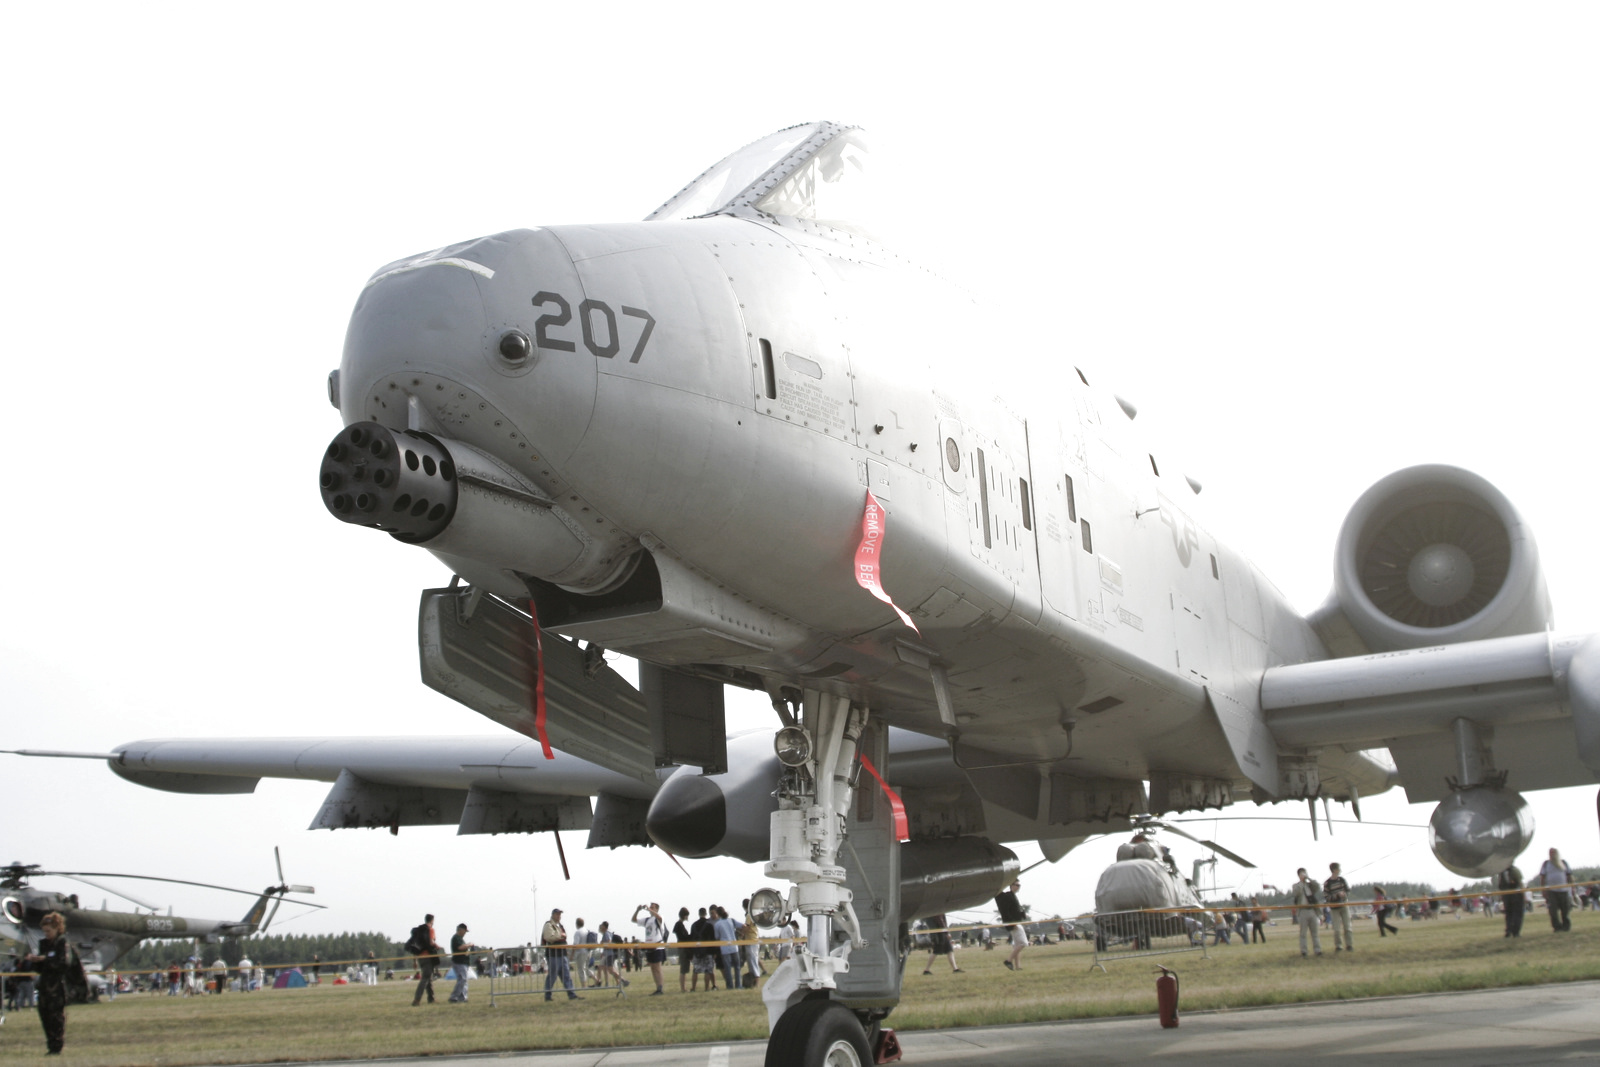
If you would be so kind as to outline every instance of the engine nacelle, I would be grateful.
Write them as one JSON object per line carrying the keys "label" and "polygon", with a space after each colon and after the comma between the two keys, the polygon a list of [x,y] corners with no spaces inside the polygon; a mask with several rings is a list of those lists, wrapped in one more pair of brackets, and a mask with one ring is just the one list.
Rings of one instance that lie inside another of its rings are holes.
{"label": "engine nacelle", "polygon": [[1531,843],[1534,831],[1534,818],[1521,794],[1498,788],[1480,786],[1456,792],[1439,803],[1429,821],[1429,843],[1438,861],[1455,874],[1469,878],[1490,877],[1502,871]]}
{"label": "engine nacelle", "polygon": [[1553,617],[1533,535],[1506,497],[1483,478],[1462,469],[1437,464],[1407,468],[1381,479],[1356,501],[1340,530],[1336,553],[1335,598],[1345,620],[1374,653],[1548,630]]}
{"label": "engine nacelle", "polygon": [[758,731],[728,741],[728,772],[717,775],[703,775],[697,768],[681,767],[665,780],[650,805],[646,822],[647,832],[656,844],[674,855],[692,858],[726,855],[756,864],[769,858],[771,816],[778,808],[775,790],[783,769],[773,750],[771,732]]}
{"label": "engine nacelle", "polygon": [[900,917],[905,923],[933,915],[967,909],[991,900],[1016,878],[1020,870],[1020,861],[1012,850],[982,837],[964,836],[955,838],[907,843],[901,847]]}

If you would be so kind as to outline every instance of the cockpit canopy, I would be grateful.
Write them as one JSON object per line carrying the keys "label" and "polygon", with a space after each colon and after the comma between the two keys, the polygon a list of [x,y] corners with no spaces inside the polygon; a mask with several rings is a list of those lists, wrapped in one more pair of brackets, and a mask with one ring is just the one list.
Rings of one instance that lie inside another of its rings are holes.
{"label": "cockpit canopy", "polygon": [[779,218],[792,218],[868,235],[873,215],[868,196],[871,185],[866,167],[867,147],[858,128],[822,122],[785,129],[745,146],[710,168],[648,217],[648,221],[698,218],[715,214],[744,214],[748,212]]}

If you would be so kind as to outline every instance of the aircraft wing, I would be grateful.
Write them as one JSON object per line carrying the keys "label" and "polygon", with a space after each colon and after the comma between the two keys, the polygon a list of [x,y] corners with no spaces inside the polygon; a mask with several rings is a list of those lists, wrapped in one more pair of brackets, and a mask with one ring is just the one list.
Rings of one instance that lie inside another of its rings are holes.
{"label": "aircraft wing", "polygon": [[[1285,749],[1333,746],[1346,752],[1386,747],[1393,757],[1399,778],[1411,803],[1441,800],[1451,793],[1450,780],[1467,783],[1504,771],[1519,790],[1591,784],[1600,772],[1600,635],[1559,636],[1535,633],[1276,667],[1265,671],[1260,692],[1269,730]],[[1481,756],[1492,735],[1492,766]]]}
{"label": "aircraft wing", "polygon": [[311,823],[310,829],[456,824],[460,834],[589,829],[591,846],[645,843],[644,822],[654,785],[563,753],[556,760],[545,760],[537,743],[522,738],[468,737],[312,738],[306,737],[148,739],[117,746],[109,755],[22,751],[22,755],[106,758],[111,771],[136,784],[174,792],[211,795],[250,793],[262,777],[330,781],[333,787]]}

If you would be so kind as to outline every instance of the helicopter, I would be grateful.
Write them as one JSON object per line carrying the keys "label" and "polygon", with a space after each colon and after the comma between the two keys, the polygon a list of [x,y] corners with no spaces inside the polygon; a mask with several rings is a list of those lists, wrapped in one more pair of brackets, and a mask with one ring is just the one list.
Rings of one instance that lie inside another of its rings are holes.
{"label": "helicopter", "polygon": [[[273,849],[279,882],[258,892],[191,880],[113,872],[44,870],[40,865],[16,862],[0,867],[0,971],[15,970],[17,960],[37,947],[41,937],[40,922],[48,912],[59,912],[87,970],[103,970],[143,940],[183,939],[215,943],[223,938],[246,936],[267,930],[283,902],[321,909],[326,906],[288,896],[315,893],[314,886],[287,884],[277,848]],[[235,920],[201,919],[162,914],[155,904],[95,880],[103,878],[133,879],[199,887],[257,897],[243,918]],[[122,898],[146,911],[118,911],[83,907],[77,894],[34,888],[30,883],[34,878],[69,878]]]}

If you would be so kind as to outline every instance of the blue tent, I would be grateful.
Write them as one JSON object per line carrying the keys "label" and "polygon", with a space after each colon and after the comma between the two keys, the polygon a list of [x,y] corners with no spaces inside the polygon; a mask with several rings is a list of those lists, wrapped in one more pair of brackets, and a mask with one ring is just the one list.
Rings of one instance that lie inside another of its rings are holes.
{"label": "blue tent", "polygon": [[296,988],[306,987],[307,983],[300,969],[296,968],[279,973],[273,984],[273,989]]}

